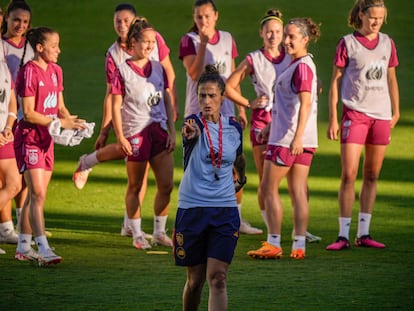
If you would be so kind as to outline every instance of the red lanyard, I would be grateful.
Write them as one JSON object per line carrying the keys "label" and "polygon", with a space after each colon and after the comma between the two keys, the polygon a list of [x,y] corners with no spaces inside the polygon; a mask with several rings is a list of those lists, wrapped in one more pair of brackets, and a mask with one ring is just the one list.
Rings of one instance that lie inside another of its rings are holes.
{"label": "red lanyard", "polygon": [[[217,162],[216,164],[216,161],[213,142],[212,141],[209,129],[206,121],[204,117],[201,117],[205,129],[209,144],[211,160],[212,160],[212,166],[217,168],[218,170],[221,166],[223,151],[223,138],[222,121],[220,116],[219,123],[219,135],[218,133],[219,139],[219,148]],[[215,179],[219,179],[217,174],[215,171]]]}

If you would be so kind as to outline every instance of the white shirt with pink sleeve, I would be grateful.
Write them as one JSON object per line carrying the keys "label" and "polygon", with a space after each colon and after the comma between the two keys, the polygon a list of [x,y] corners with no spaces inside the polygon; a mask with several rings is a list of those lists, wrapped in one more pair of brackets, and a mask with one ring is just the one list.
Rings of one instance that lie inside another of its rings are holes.
{"label": "white shirt with pink sleeve", "polygon": [[305,81],[305,85],[307,85],[311,94],[311,105],[309,114],[303,135],[302,144],[304,148],[318,148],[317,113],[317,80],[316,67],[310,55],[308,54],[292,63],[277,79],[275,91],[275,100],[272,111],[272,119],[269,140],[268,144],[289,148],[292,141],[295,135],[298,123],[299,112],[301,105],[298,94],[302,90],[295,90],[295,75],[299,75]]}

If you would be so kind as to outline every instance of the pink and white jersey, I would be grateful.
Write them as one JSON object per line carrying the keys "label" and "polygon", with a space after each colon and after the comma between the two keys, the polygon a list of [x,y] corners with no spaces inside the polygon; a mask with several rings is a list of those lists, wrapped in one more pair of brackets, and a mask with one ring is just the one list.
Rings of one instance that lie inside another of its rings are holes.
{"label": "pink and white jersey", "polygon": [[262,96],[266,96],[269,98],[268,105],[262,108],[252,110],[251,119],[251,128],[262,129],[271,121],[271,112],[274,100],[274,89],[277,77],[290,65],[291,57],[283,51],[278,58],[274,59],[265,53],[263,49],[260,49],[248,54],[247,59],[248,63],[252,66],[253,70],[251,76],[253,84],[257,97]]}
{"label": "pink and white jersey", "polygon": [[[18,95],[23,98],[26,97],[35,97],[35,111],[41,114],[55,119],[58,115],[58,103],[59,93],[63,92],[63,75],[61,67],[54,63],[49,63],[47,67],[46,72],[33,61],[29,61],[19,72],[16,83],[16,90]],[[19,123],[19,129],[22,130],[29,128],[37,127],[38,133],[41,137],[51,137],[46,126],[34,125],[22,119]]]}
{"label": "pink and white jersey", "polygon": [[120,65],[112,83],[111,92],[113,94],[123,95],[123,102],[121,111],[123,131],[124,137],[130,137],[140,132],[150,124],[154,122],[160,123],[163,129],[167,130],[167,115],[164,102],[165,76],[164,71],[160,63],[155,61],[151,61],[146,65],[151,67],[146,70],[150,74],[146,75],[137,72],[137,68],[131,62],[127,61]]}
{"label": "pink and white jersey", "polygon": [[[121,47],[117,41],[108,49],[106,56],[106,65],[105,63],[106,70],[106,80],[109,85],[112,81],[112,79],[115,71],[118,66],[124,62],[132,56],[131,52],[128,51]],[[162,36],[156,31],[156,43],[152,52],[151,51],[150,60],[162,62],[169,54],[170,50]]]}
{"label": "pink and white jersey", "polygon": [[[230,33],[223,31],[216,31],[217,40],[211,40],[207,45],[203,68],[208,64],[214,65],[218,70],[225,82],[232,72],[232,66],[233,60],[237,55],[237,49]],[[193,81],[187,72],[186,99],[184,117],[194,114],[198,114],[200,110],[197,93],[197,81]],[[200,38],[198,34],[193,32],[187,34],[181,39],[180,46],[180,58],[189,55],[188,51],[193,54],[197,54],[200,43]],[[231,101],[225,98],[222,104],[221,113],[225,116],[231,117],[235,116],[234,105]]]}
{"label": "pink and white jersey", "polygon": [[388,69],[392,52],[392,45],[391,40],[386,34],[378,33],[378,43],[374,48],[370,49],[365,46],[356,38],[354,34],[349,34],[343,38],[348,58],[348,63],[343,73],[341,89],[341,94],[342,102],[349,108],[364,113],[368,116],[376,119],[389,120],[392,118],[391,104],[388,87],[387,76]]}
{"label": "pink and white jersey", "polygon": [[8,116],[9,106],[11,91],[14,87],[13,81],[8,67],[6,61],[2,42],[0,39],[0,131],[3,131],[7,121]]}
{"label": "pink and white jersey", "polygon": [[318,144],[317,119],[317,80],[316,67],[310,55],[309,54],[294,61],[277,79],[275,93],[275,100],[272,110],[272,120],[268,144],[289,148],[296,132],[298,122],[299,110],[301,104],[299,98],[298,93],[302,91],[309,91],[311,94],[311,106],[303,137],[302,143],[304,148],[317,148]]}
{"label": "pink and white jersey", "polygon": [[25,46],[26,44],[26,49],[24,57],[23,64],[26,64],[30,60],[32,60],[34,56],[34,52],[30,44],[26,43],[25,37],[22,37],[21,42],[17,45],[9,39],[3,39],[5,56],[6,56],[6,60],[13,78],[13,81],[16,81],[17,77],[24,51]]}

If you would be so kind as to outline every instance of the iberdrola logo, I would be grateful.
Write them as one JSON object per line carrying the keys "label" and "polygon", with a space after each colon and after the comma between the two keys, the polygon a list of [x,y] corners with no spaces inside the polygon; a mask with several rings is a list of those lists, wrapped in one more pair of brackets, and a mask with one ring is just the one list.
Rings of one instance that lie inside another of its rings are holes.
{"label": "iberdrola logo", "polygon": [[378,61],[380,62],[373,62],[369,65],[365,75],[367,80],[379,80],[383,77],[385,70],[384,62]]}
{"label": "iberdrola logo", "polygon": [[43,104],[44,110],[45,112],[48,109],[57,107],[57,96],[56,92],[51,92],[53,93],[49,93],[47,97],[45,99]]}

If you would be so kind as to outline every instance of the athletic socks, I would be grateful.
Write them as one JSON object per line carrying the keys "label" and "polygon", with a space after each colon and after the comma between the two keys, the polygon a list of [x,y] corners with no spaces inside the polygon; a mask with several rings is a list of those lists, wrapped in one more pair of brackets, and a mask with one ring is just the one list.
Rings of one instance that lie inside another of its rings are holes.
{"label": "athletic socks", "polygon": [[292,250],[301,249],[305,251],[306,249],[306,236],[295,235],[294,238],[292,246]]}
{"label": "athletic socks", "polygon": [[358,229],[357,236],[358,238],[365,235],[369,235],[370,222],[371,220],[372,215],[367,213],[363,213],[361,212],[359,213],[358,222]]}
{"label": "athletic socks", "polygon": [[342,237],[343,237],[349,240],[349,233],[350,229],[351,219],[350,217],[339,217],[339,236]]}
{"label": "athletic socks", "polygon": [[14,226],[13,221],[5,221],[7,222],[0,223],[0,235],[4,237],[8,236],[10,233],[14,231]]}
{"label": "athletic socks", "polygon": [[134,239],[138,237],[143,235],[141,228],[142,219],[140,218],[136,219],[129,219],[128,222],[130,227],[132,231],[133,237]]}
{"label": "athletic socks", "polygon": [[91,153],[86,155],[82,160],[81,165],[81,169],[84,170],[89,169],[93,167],[99,163],[99,162],[97,158],[97,151],[95,151]]}
{"label": "athletic socks", "polygon": [[22,253],[28,252],[30,249],[31,248],[32,234],[24,234],[20,233],[19,236],[17,250]]}
{"label": "athletic socks", "polygon": [[154,234],[159,233],[165,233],[166,224],[168,216],[155,216],[154,214],[154,228],[153,232]]}
{"label": "athletic socks", "polygon": [[43,254],[47,252],[50,248],[49,244],[48,243],[47,239],[45,235],[40,235],[42,236],[35,237],[35,241],[38,248],[38,252],[41,254]]}
{"label": "athletic socks", "polygon": [[271,244],[277,247],[280,247],[281,239],[281,235],[275,234],[268,234],[267,237],[267,243]]}

